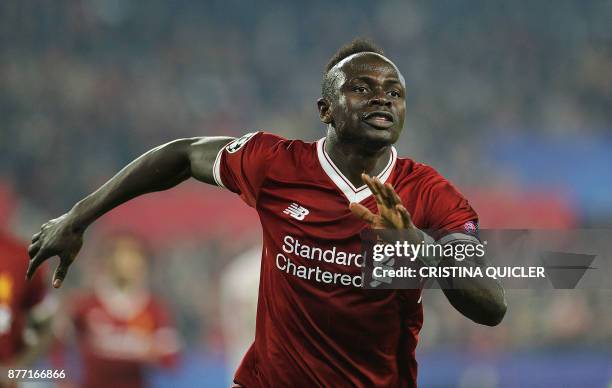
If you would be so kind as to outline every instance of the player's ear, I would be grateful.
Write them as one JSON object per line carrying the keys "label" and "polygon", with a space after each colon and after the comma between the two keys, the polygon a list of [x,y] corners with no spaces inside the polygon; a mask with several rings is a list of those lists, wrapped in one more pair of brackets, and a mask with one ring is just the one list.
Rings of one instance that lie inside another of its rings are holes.
{"label": "player's ear", "polygon": [[321,121],[326,124],[330,124],[332,121],[331,111],[331,107],[327,100],[324,98],[318,98],[317,103],[318,109]]}

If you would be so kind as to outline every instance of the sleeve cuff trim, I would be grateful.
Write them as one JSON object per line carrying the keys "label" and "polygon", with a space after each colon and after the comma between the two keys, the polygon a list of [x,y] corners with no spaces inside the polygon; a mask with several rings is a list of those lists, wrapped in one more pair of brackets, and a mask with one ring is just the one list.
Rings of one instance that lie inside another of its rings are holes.
{"label": "sleeve cuff trim", "polygon": [[223,182],[221,178],[220,169],[221,156],[225,149],[225,145],[218,152],[213,165],[213,176],[214,180],[217,185],[218,186],[227,189]]}

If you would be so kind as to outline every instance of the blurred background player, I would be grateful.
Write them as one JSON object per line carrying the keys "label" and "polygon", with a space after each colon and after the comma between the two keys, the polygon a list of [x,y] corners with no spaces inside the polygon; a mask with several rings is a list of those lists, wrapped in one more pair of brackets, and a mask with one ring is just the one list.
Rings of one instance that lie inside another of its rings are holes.
{"label": "blurred background player", "polygon": [[3,373],[0,377],[0,387],[11,386],[5,379],[5,369],[23,369],[30,368],[47,349],[52,337],[50,327],[51,319],[56,307],[56,302],[47,293],[48,288],[44,279],[44,271],[33,278],[32,282],[26,283],[24,275],[28,262],[26,245],[7,233],[0,228],[0,369]]}
{"label": "blurred background player", "polygon": [[[79,386],[90,387],[138,388],[146,386],[145,368],[149,366],[173,367],[176,363],[180,347],[179,339],[170,317],[170,313],[150,291],[146,266],[147,257],[146,250],[141,240],[132,235],[120,234],[105,239],[99,254],[104,256],[105,266],[95,281],[90,292],[84,294],[80,289],[71,304],[69,313],[70,325],[59,325],[58,333],[66,333],[65,326],[72,327],[82,363],[83,376]],[[55,355],[56,364],[62,365],[64,357],[63,347],[60,343]],[[63,343],[67,340],[64,334]]]}

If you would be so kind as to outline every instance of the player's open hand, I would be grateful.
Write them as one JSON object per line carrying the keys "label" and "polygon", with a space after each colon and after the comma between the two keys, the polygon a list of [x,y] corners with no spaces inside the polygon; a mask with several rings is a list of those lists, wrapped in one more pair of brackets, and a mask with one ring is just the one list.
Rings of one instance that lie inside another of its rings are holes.
{"label": "player's open hand", "polygon": [[372,178],[363,172],[362,177],[364,182],[370,189],[376,201],[378,209],[378,214],[374,214],[366,207],[358,203],[350,203],[350,210],[357,216],[368,223],[372,229],[409,229],[414,227],[409,213],[402,203],[400,198],[390,183],[384,184],[376,177]]}
{"label": "player's open hand", "polygon": [[[364,173],[362,176],[363,181],[370,189],[376,201],[378,209],[378,214],[374,214],[366,207],[358,203],[351,203],[349,207],[354,214],[369,224],[372,229],[390,229],[402,231],[403,239],[417,243],[423,239],[423,234],[413,223],[410,214],[403,204],[399,196],[394,190],[391,184],[384,184],[376,177],[372,178]],[[388,237],[393,241],[394,237]]]}
{"label": "player's open hand", "polygon": [[68,271],[68,269],[76,257],[83,243],[83,232],[75,230],[68,214],[65,214],[60,217],[51,220],[43,224],[40,231],[33,235],[31,244],[28,249],[28,253],[30,257],[30,261],[27,273],[27,278],[31,279],[38,267],[46,260],[51,257],[56,256],[60,257],[60,262],[54,273],[53,280],[53,287],[58,288],[60,287]]}

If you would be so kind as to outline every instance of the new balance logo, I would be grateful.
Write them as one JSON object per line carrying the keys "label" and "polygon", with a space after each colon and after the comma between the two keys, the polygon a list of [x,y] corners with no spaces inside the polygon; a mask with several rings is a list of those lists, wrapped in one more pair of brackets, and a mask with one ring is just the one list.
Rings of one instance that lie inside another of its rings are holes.
{"label": "new balance logo", "polygon": [[305,216],[309,214],[309,210],[295,203],[291,203],[288,208],[283,211],[284,214],[287,214],[294,218],[298,220],[304,220]]}

